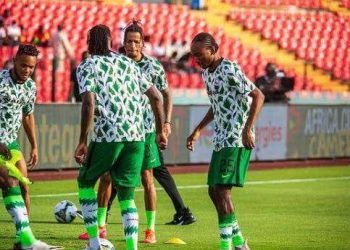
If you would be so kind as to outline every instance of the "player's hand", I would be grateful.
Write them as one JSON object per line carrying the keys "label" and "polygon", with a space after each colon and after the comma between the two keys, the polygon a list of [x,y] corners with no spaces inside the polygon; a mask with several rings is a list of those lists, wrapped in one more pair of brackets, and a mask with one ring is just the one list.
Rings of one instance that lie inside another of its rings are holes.
{"label": "player's hand", "polygon": [[171,132],[171,124],[168,122],[167,121],[164,125],[163,130],[164,133],[167,138],[170,136]]}
{"label": "player's hand", "polygon": [[82,164],[85,160],[87,156],[88,150],[86,143],[79,143],[75,151],[75,159],[78,164]]}
{"label": "player's hand", "polygon": [[194,130],[191,135],[187,138],[187,149],[191,151],[194,151],[194,147],[195,141],[197,141],[200,136],[200,131],[198,130]]}
{"label": "player's hand", "polygon": [[161,150],[165,150],[167,148],[168,140],[166,135],[164,134],[166,133],[160,133],[156,135],[158,136],[157,137],[156,139],[158,146]]}
{"label": "player's hand", "polygon": [[35,167],[37,165],[38,161],[38,149],[36,148],[32,148],[29,156],[29,160],[27,161],[27,165],[29,169],[31,169]]}
{"label": "player's hand", "polygon": [[11,157],[11,152],[8,147],[4,144],[0,143],[0,155],[2,155],[3,156],[5,160],[10,160],[12,156]]}
{"label": "player's hand", "polygon": [[242,135],[242,142],[245,148],[249,149],[253,149],[255,146],[255,138],[250,128],[246,128],[246,126],[243,130]]}

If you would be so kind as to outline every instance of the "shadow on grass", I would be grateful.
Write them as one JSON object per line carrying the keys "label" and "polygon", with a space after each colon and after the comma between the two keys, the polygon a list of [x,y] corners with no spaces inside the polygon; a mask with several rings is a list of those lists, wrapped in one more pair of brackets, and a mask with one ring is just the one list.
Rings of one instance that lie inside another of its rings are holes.
{"label": "shadow on grass", "polygon": [[0,220],[0,223],[4,222],[9,223],[13,223],[13,221],[11,220]]}
{"label": "shadow on grass", "polygon": [[[82,225],[84,224],[82,220],[75,220],[74,222],[70,223],[60,223],[55,221],[49,220],[30,220],[30,224],[49,224],[64,225],[62,226],[69,225]],[[6,219],[1,220],[0,218],[0,223],[13,223],[13,221],[11,220]],[[122,223],[120,222],[110,222],[106,225],[122,225]],[[144,224],[139,224],[142,225]]]}

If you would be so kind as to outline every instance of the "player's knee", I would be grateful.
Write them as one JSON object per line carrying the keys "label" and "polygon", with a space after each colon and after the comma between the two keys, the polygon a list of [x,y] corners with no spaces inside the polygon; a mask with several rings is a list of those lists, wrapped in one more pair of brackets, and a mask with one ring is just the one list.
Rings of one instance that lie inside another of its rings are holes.
{"label": "player's knee", "polygon": [[144,188],[149,189],[153,187],[154,185],[153,177],[152,173],[148,171],[144,171],[142,174],[142,186],[143,184]]}
{"label": "player's knee", "polygon": [[105,174],[100,177],[100,183],[103,185],[107,186],[111,184],[111,178],[109,173]]}
{"label": "player's knee", "polygon": [[24,177],[27,177],[28,173],[27,167],[25,162],[23,159],[21,160],[18,162],[17,162],[16,166],[20,171]]}

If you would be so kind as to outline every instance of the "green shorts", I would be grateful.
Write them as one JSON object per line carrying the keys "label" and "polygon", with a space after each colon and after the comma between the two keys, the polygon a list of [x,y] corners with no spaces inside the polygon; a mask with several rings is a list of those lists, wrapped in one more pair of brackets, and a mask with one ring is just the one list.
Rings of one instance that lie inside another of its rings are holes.
{"label": "green shorts", "polygon": [[207,184],[210,186],[219,185],[228,185],[232,186],[243,187],[244,185],[246,173],[248,169],[251,152],[252,151],[242,147],[235,147],[231,148],[224,148],[219,151],[213,151],[213,152],[209,168]]}
{"label": "green shorts", "polygon": [[86,161],[80,169],[78,179],[79,187],[90,187],[95,185],[100,176],[109,171],[111,175],[112,182],[115,185],[126,187],[136,187],[140,185],[140,179],[142,163],[144,155],[144,142],[141,142],[136,142],[91,142],[88,151],[88,155]]}
{"label": "green shorts", "polygon": [[16,141],[14,141],[6,145],[10,150],[16,150],[21,151],[21,148],[18,142]]}
{"label": "green shorts", "polygon": [[145,149],[143,162],[142,167],[142,171],[149,169],[152,169],[160,166],[161,165],[160,160],[158,148],[158,146],[156,142],[156,134],[154,133],[147,133],[145,137]]}

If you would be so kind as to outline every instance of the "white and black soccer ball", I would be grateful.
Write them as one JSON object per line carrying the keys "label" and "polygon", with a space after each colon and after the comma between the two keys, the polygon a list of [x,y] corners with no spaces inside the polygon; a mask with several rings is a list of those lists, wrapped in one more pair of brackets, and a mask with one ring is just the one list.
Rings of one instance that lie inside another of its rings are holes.
{"label": "white and black soccer ball", "polygon": [[74,203],[71,202],[67,200],[63,200],[56,205],[54,209],[54,213],[56,220],[60,223],[70,223],[76,218],[77,214],[77,208]]}
{"label": "white and black soccer ball", "polygon": [[103,248],[103,249],[110,250],[115,250],[115,249],[112,243],[106,239],[102,239],[101,237],[100,242],[100,243]]}

